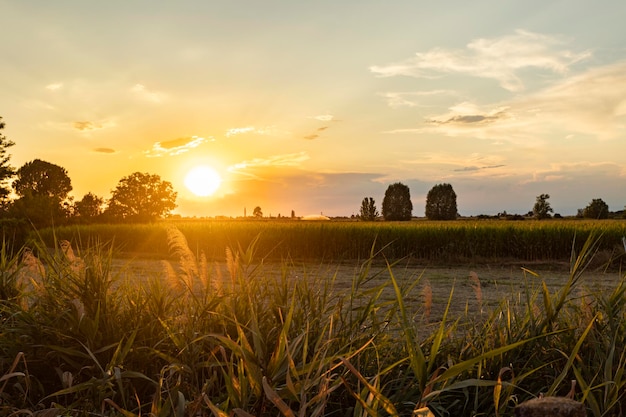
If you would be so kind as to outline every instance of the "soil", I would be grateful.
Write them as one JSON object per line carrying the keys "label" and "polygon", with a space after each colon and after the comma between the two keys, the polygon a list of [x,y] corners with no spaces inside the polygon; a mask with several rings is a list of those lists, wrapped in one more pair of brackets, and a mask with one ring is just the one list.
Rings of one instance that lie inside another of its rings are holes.
{"label": "soil", "polygon": [[[491,311],[499,304],[508,300],[518,305],[525,305],[527,294],[540,293],[544,281],[551,294],[557,291],[571,278],[566,264],[539,264],[526,266],[518,264],[440,267],[407,264],[396,264],[390,268],[385,265],[372,265],[363,282],[364,288],[386,284],[382,297],[389,300],[396,299],[390,280],[391,273],[402,288],[406,290],[404,300],[416,314],[425,312],[426,293],[430,292],[432,303],[430,315],[432,321],[439,319],[450,300],[450,315],[454,317],[466,311],[484,313]],[[296,280],[300,279],[315,280],[335,278],[336,291],[349,291],[355,278],[359,276],[361,266],[357,261],[338,264],[316,264],[310,263],[294,264],[287,268],[288,278]],[[151,277],[167,277],[165,262],[176,268],[176,264],[168,260],[145,259],[117,259],[113,259],[113,268],[118,278],[125,280],[145,280]],[[572,297],[597,294],[603,291],[611,291],[625,276],[619,271],[604,271],[600,269],[589,269],[582,274]],[[256,266],[256,273],[266,277],[280,277],[284,272],[284,266],[276,262]],[[213,263],[211,267],[211,277],[225,279],[229,276],[225,263]]]}

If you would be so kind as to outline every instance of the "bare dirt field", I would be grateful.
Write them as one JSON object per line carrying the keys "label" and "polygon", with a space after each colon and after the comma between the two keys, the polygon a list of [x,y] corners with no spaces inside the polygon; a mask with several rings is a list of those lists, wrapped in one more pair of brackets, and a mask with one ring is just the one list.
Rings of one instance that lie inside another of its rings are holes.
{"label": "bare dirt field", "polygon": [[[432,302],[431,318],[435,321],[440,317],[449,301],[452,317],[466,310],[472,312],[489,311],[507,299],[517,305],[524,305],[527,291],[539,292],[544,281],[552,293],[559,290],[570,276],[567,265],[484,265],[473,267],[434,267],[406,264],[398,264],[390,268],[385,265],[372,265],[362,281],[364,287],[373,287],[386,284],[382,297],[390,300],[396,298],[390,280],[391,273],[403,289],[417,282],[405,295],[405,303],[418,311],[423,305],[429,292]],[[267,278],[278,278],[285,273],[290,279],[316,281],[333,279],[336,291],[349,291],[355,278],[362,274],[362,265],[355,261],[338,264],[324,264],[304,263],[285,266],[279,263],[256,265],[255,275]],[[166,262],[176,268],[174,261],[135,258],[137,259],[113,259],[113,269],[117,277],[124,280],[141,282],[151,277],[167,278]],[[600,269],[588,269],[579,280],[574,296],[578,296],[612,290],[623,277],[623,273],[614,271],[606,272]],[[213,279],[227,280],[229,274],[225,263],[213,263],[210,274]]]}

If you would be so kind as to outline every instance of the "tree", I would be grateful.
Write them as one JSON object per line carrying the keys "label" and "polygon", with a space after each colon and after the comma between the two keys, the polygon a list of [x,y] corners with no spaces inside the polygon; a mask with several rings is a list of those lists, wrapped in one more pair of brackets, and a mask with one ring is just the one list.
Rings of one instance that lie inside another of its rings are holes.
{"label": "tree", "polygon": [[536,197],[536,202],[533,208],[532,212],[534,217],[539,220],[549,218],[551,217],[550,214],[553,210],[551,207],[549,202],[547,201],[551,196],[547,194],[542,194]]}
{"label": "tree", "polygon": [[425,212],[426,217],[430,220],[453,220],[457,218],[457,197],[451,185],[446,183],[436,185],[428,192],[426,201]]}
{"label": "tree", "polygon": [[258,206],[254,208],[253,212],[253,216],[256,218],[262,218],[263,216],[262,210],[260,206]]}
{"label": "tree", "polygon": [[583,217],[587,218],[596,219],[607,219],[609,214],[609,207],[602,199],[598,198],[599,199],[593,199],[587,207],[583,211]]}
{"label": "tree", "polygon": [[114,218],[131,221],[152,221],[168,213],[176,207],[176,202],[177,193],[174,191],[171,183],[167,181],[163,181],[158,175],[153,175],[146,173],[136,172],[121,179],[113,192],[104,213]]}
{"label": "tree", "polygon": [[360,216],[361,220],[367,221],[371,221],[376,220],[379,214],[375,204],[375,200],[371,197],[367,197],[363,199],[360,210]]}
{"label": "tree", "polygon": [[103,211],[104,199],[90,192],[85,194],[82,199],[74,204],[74,214],[82,219],[87,220],[92,220],[97,217],[101,215]]}
{"label": "tree", "polygon": [[70,200],[68,195],[72,188],[71,181],[65,169],[59,166],[39,159],[36,159],[25,164],[16,171],[16,179],[12,184],[15,192],[19,198],[11,204],[9,212],[14,218],[27,218],[35,227],[41,227],[53,224],[60,224],[68,217]]}
{"label": "tree", "polygon": [[9,165],[11,155],[7,154],[7,149],[16,144],[12,141],[8,140],[1,132],[5,125],[2,121],[2,117],[0,117],[0,202],[2,205],[6,202],[10,193],[10,186],[7,184],[7,180],[11,178],[15,173],[14,168]]}
{"label": "tree", "polygon": [[16,179],[13,183],[13,187],[16,194],[21,197],[37,196],[41,196],[50,198],[60,202],[67,199],[69,193],[72,189],[71,181],[65,169],[57,165],[37,159],[28,162],[18,169],[16,173]]}
{"label": "tree", "polygon": [[406,221],[411,219],[413,206],[411,200],[409,187],[399,182],[390,185],[386,190],[382,205],[382,214],[385,220],[391,220],[389,221],[397,220]]}

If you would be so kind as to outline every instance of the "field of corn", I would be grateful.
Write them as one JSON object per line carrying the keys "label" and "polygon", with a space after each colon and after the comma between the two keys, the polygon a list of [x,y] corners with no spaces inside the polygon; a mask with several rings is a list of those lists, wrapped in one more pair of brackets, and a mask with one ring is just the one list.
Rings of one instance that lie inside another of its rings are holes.
{"label": "field of corn", "polygon": [[[619,268],[625,255],[621,239],[626,233],[623,222],[568,222],[479,223],[474,222],[390,224],[376,223],[215,222],[85,226],[34,232],[27,246],[16,248],[5,238],[0,256],[0,415],[79,416],[416,416],[513,416],[516,404],[539,395],[567,395],[575,381],[574,399],[582,402],[592,416],[622,416],[626,409],[626,278]],[[461,264],[496,263],[503,260],[525,262],[568,262],[569,271],[557,286],[528,269],[519,269],[519,285],[498,300],[485,303],[492,288],[477,275],[469,276],[472,298],[460,310],[454,297],[460,287],[450,286],[447,298],[434,301],[431,284],[420,274],[403,274],[406,263]],[[158,259],[163,275],[142,274],[141,279],[114,265],[121,253]],[[326,264],[351,262],[355,272],[348,278],[319,269],[302,272],[298,265],[301,259]],[[613,272],[601,288],[586,279],[592,268],[608,268]]]}
{"label": "field of corn", "polygon": [[602,234],[600,249],[605,257],[622,254],[624,246],[621,238],[626,235],[626,220],[587,221],[571,220],[532,221],[463,220],[450,222],[421,221],[403,222],[359,222],[349,221],[315,222],[282,220],[278,221],[202,221],[168,222],[140,225],[97,225],[64,227],[40,231],[38,237],[50,245],[58,238],[86,244],[91,241],[113,242],[118,250],[136,254],[147,254],[165,258],[170,252],[166,236],[168,227],[175,226],[184,234],[192,251],[205,254],[208,260],[223,260],[226,248],[246,247],[255,239],[259,239],[257,251],[260,259],[277,260],[309,260],[331,262],[369,258],[372,249],[381,257],[389,259],[413,259],[417,262],[443,265],[511,261],[536,262],[569,261],[573,244],[578,251],[591,233]]}

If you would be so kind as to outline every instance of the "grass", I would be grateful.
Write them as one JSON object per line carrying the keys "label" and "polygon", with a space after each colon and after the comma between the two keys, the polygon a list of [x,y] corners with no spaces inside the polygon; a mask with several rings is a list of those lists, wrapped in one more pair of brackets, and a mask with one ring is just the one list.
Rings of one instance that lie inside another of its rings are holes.
{"label": "grass", "polygon": [[[162,267],[168,279],[157,277],[135,280],[111,266],[116,251],[113,243],[90,237],[75,249],[76,259],[69,258],[58,243],[49,248],[44,237],[14,255],[6,243],[0,254],[0,397],[0,415],[41,415],[164,416],[408,416],[428,410],[436,415],[474,416],[481,415],[512,416],[516,404],[539,395],[565,395],[576,380],[576,396],[593,416],[622,415],[624,410],[626,346],[626,276],[618,277],[610,291],[596,291],[583,286],[586,270],[604,243],[593,233],[581,244],[570,244],[570,274],[559,288],[551,289],[526,269],[527,283],[521,292],[504,298],[497,305],[482,302],[489,290],[476,274],[469,279],[475,300],[453,314],[451,306],[456,288],[451,288],[441,317],[431,318],[432,288],[422,275],[405,279],[398,272],[402,265],[390,259],[383,267],[373,260],[385,258],[389,247],[375,241],[347,285],[335,275],[293,274],[297,262],[283,257],[278,275],[269,273],[263,259],[268,253],[263,234],[225,248],[226,270],[216,267],[202,250],[196,250],[184,231],[169,224],[162,237],[171,257]],[[36,256],[46,269],[32,268],[29,256]],[[59,233],[52,241],[66,237]]]}

